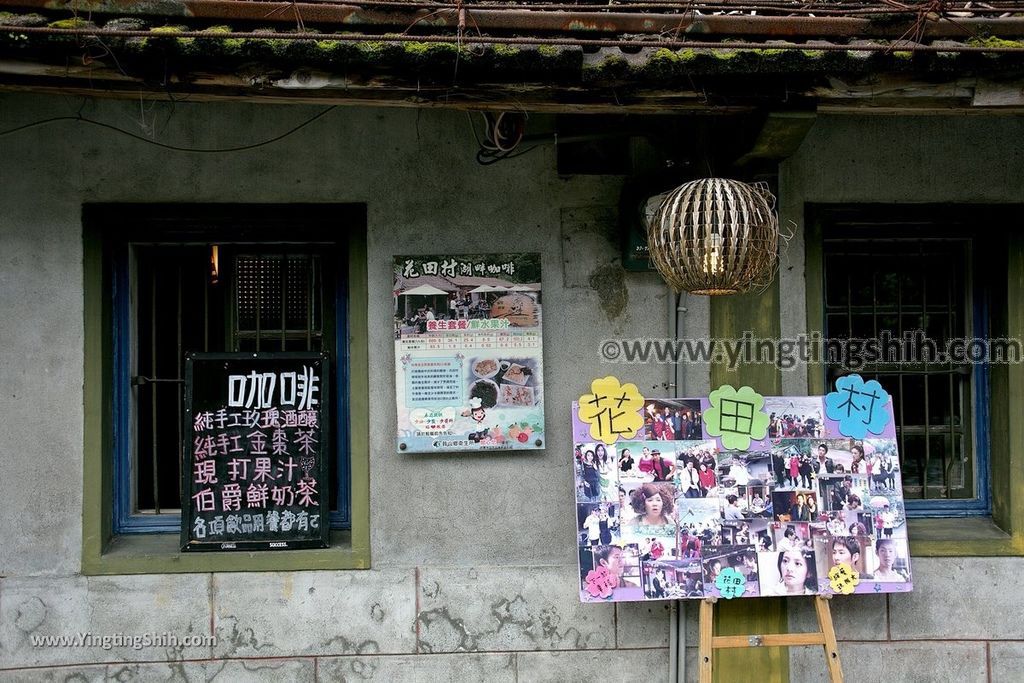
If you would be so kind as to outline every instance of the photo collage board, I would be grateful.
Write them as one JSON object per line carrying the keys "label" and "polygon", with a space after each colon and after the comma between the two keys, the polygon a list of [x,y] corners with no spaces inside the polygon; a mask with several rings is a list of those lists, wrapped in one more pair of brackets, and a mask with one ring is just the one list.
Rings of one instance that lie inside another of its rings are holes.
{"label": "photo collage board", "polygon": [[742,449],[721,434],[735,426],[735,416],[715,408],[716,428],[709,431],[710,398],[641,399],[639,427],[610,439],[594,439],[597,420],[582,420],[584,397],[573,405],[574,469],[581,601],[585,602],[754,597],[762,596],[908,592],[912,587],[906,521],[891,399],[886,402],[872,407],[889,419],[859,439],[846,434],[862,429],[844,429],[826,414],[826,397],[764,397],[756,422],[767,426]]}

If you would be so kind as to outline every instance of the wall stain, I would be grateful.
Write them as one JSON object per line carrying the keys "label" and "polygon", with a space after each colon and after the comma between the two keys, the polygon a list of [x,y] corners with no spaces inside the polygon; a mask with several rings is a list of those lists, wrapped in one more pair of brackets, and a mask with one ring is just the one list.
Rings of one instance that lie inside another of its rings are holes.
{"label": "wall stain", "polygon": [[325,642],[322,647],[327,648],[338,644],[342,650],[339,652],[332,652],[332,654],[356,654],[360,655],[379,654],[381,650],[379,643],[375,640],[365,640],[360,642],[352,641],[342,635],[338,635]]}
{"label": "wall stain", "polygon": [[364,680],[369,680],[373,678],[377,666],[371,662],[367,662],[362,660],[353,660],[350,665],[350,670]]}
{"label": "wall stain", "polygon": [[535,621],[528,609],[527,602],[520,593],[510,600],[504,598],[491,604],[491,614],[498,622],[498,626],[495,632],[501,631],[507,625],[520,627],[530,640],[536,640],[530,630]]}
{"label": "wall stain", "polygon": [[581,635],[578,630],[572,628],[568,629],[563,633],[559,633],[558,628],[561,621],[561,616],[556,609],[549,607],[541,611],[540,618],[540,623],[543,635],[552,645],[560,643],[567,638],[574,637],[574,644],[579,645]]}
{"label": "wall stain", "polygon": [[448,652],[447,640],[453,641],[457,639],[456,651],[476,651],[478,647],[478,638],[469,632],[462,620],[456,619],[451,616],[447,608],[435,608],[437,609],[422,611],[417,618],[417,622],[422,624],[424,628],[421,643],[421,652],[430,653],[435,652],[434,647],[425,640],[432,625],[436,623],[441,626],[433,631],[443,641],[438,643],[438,652]]}
{"label": "wall stain", "polygon": [[78,673],[73,674],[69,674],[63,679],[64,683],[90,683],[90,679],[84,674]]}
{"label": "wall stain", "polygon": [[426,597],[432,598],[436,598],[440,594],[441,590],[439,583],[435,581],[431,583],[433,587],[432,589],[425,585],[423,587],[423,592]]}
{"label": "wall stain", "polygon": [[[169,665],[172,669],[172,674],[175,670],[179,674],[180,678],[173,678],[170,680],[180,680],[185,681],[189,680],[181,663],[185,658],[185,647],[183,643],[174,646],[169,646],[164,649],[165,653],[165,657]],[[193,624],[190,623],[188,628],[186,634],[190,636],[197,635]]]}
{"label": "wall stain", "polygon": [[[302,662],[293,658],[288,660],[280,660],[271,662],[267,661],[241,661],[240,663],[245,672],[271,671],[276,672],[286,668],[290,662]],[[283,676],[279,675],[275,678],[283,678]]]}
{"label": "wall stain", "polygon": [[[128,683],[139,679],[140,673],[138,664],[131,666],[122,666],[112,671],[109,667],[105,674],[105,680],[112,680],[121,683]],[[65,678],[65,682],[69,680]]]}
{"label": "wall stain", "polygon": [[[179,681],[182,683],[186,683],[190,680],[188,675],[186,672],[184,663],[181,661],[172,662],[167,663],[168,667],[170,670],[170,675],[167,680],[170,681]],[[223,668],[223,662],[220,667]]]}
{"label": "wall stain", "polygon": [[[554,607],[546,607],[537,614],[530,610],[528,601],[519,593],[512,597],[499,599],[491,604],[490,615],[496,622],[495,627],[471,634],[463,620],[453,617],[447,608],[437,608],[420,613],[416,621],[424,626],[421,642],[421,651],[425,653],[437,653],[459,651],[479,651],[480,641],[505,632],[521,634],[540,649],[578,649],[608,648],[610,643],[605,633],[597,632],[586,635],[576,628],[558,629],[563,618]],[[426,642],[429,637],[434,643]]]}
{"label": "wall stain", "polygon": [[20,630],[26,633],[33,632],[41,626],[45,619],[47,612],[47,608],[44,602],[38,596],[34,596],[19,604],[15,609],[15,626]]}
{"label": "wall stain", "polygon": [[371,618],[378,623],[383,623],[385,616],[385,612],[379,603],[374,603],[370,610]]}
{"label": "wall stain", "polygon": [[377,666],[369,661],[356,659],[345,663],[346,669],[335,668],[332,672],[333,680],[339,683],[347,683],[354,680],[370,680],[374,678]]}
{"label": "wall stain", "polygon": [[249,649],[258,651],[265,648],[274,648],[274,643],[261,644],[255,635],[253,629],[248,627],[240,629],[238,619],[231,614],[220,619],[216,631],[217,638],[219,643],[227,643],[229,647],[221,656],[227,659],[242,649]]}
{"label": "wall stain", "polygon": [[[561,616],[555,608],[547,607],[540,612],[540,624],[543,638],[551,648],[564,648],[568,643],[568,649],[583,649],[587,639],[578,629],[571,627],[559,632],[558,627],[561,621]],[[605,649],[610,644],[606,641],[597,646]]]}
{"label": "wall stain", "polygon": [[[207,663],[205,666],[206,680],[208,683],[216,679],[225,669],[227,665],[227,661],[221,660]],[[216,670],[211,674],[208,667],[217,666]],[[184,671],[182,666],[182,675],[184,678]],[[187,681],[187,678],[183,679]]]}
{"label": "wall stain", "polygon": [[625,284],[625,272],[621,265],[614,263],[610,263],[598,267],[590,272],[589,283],[592,290],[598,292],[600,305],[609,320],[614,320],[624,313],[628,304],[628,290]]}

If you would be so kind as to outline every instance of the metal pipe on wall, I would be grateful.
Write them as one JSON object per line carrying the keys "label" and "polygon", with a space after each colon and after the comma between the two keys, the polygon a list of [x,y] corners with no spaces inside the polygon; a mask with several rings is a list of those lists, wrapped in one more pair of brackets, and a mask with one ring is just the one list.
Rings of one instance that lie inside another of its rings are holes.
{"label": "metal pipe on wall", "polygon": [[[686,679],[685,652],[686,645],[685,618],[686,607],[683,601],[675,600],[670,603],[669,666],[669,683],[684,683]],[[684,338],[685,326],[684,317],[687,310],[685,306],[685,293],[676,294],[670,287],[667,294],[668,306],[668,334],[676,340]],[[672,396],[681,397],[686,395],[683,367],[679,361],[670,365],[667,387]]]}
{"label": "metal pipe on wall", "polygon": [[[475,32],[539,32],[581,35],[619,35],[624,34],[734,38],[846,39],[852,36],[870,39],[902,40],[908,36],[915,36],[915,41],[942,39],[964,40],[982,34],[1013,38],[1024,34],[1024,18],[1016,16],[998,17],[941,17],[922,22],[915,14],[874,18],[862,16],[782,16],[731,14],[724,15],[670,12],[628,11],[628,5],[611,12],[599,7],[569,11],[551,11],[543,6],[521,7],[479,6],[472,9],[459,5],[421,7],[414,4],[387,8],[323,2],[239,2],[235,0],[184,0],[181,4],[189,18],[213,21],[236,21],[284,23],[294,26],[297,17],[302,25],[340,26],[350,30],[356,26],[409,30],[414,29],[462,31],[467,22]],[[121,16],[126,14],[162,16],[160,3],[100,0],[89,4],[91,14]],[[53,3],[48,0],[0,0],[0,6],[30,9],[50,9]]]}

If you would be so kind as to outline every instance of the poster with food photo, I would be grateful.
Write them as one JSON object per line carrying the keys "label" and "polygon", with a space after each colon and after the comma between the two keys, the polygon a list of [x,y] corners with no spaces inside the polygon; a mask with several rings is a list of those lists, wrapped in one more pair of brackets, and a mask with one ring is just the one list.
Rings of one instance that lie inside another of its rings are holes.
{"label": "poster with food photo", "polygon": [[543,449],[544,443],[541,265],[540,253],[519,254],[399,256],[394,260],[394,332],[396,365],[397,451],[404,453]]}

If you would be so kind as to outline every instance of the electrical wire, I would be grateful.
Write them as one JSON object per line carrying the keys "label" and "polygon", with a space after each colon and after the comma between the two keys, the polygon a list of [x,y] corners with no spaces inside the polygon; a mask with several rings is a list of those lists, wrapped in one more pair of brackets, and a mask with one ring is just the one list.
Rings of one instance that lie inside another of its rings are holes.
{"label": "electrical wire", "polygon": [[495,116],[488,112],[482,112],[485,124],[485,132],[482,140],[478,135],[470,117],[470,125],[479,148],[476,156],[477,162],[483,165],[488,165],[504,159],[520,156],[534,148],[516,152],[517,148],[524,139],[527,116],[524,112],[502,112]]}
{"label": "electrical wire", "polygon": [[482,156],[482,151],[477,153],[477,163],[484,166],[491,165],[500,161],[511,159],[523,156],[541,147],[541,144],[536,144],[532,146],[515,153],[511,153],[490,157]]}
{"label": "electrical wire", "polygon": [[113,125],[80,116],[63,116],[46,119],[26,124],[0,132],[0,138],[33,128],[61,121],[72,121],[90,124],[122,134],[139,141],[172,151],[191,153],[230,153],[251,150],[275,143],[297,132],[321,118],[339,105],[332,105],[287,131],[272,138],[260,142],[232,147],[216,148],[192,148],[167,144],[136,134]]}
{"label": "electrical wire", "polygon": [[518,157],[523,157],[527,155],[531,152],[540,148],[541,144],[535,144],[534,146],[528,147],[521,151],[514,154],[505,155],[491,159],[481,159],[478,153],[476,157],[476,163],[482,166],[489,166],[508,159],[514,159]]}

